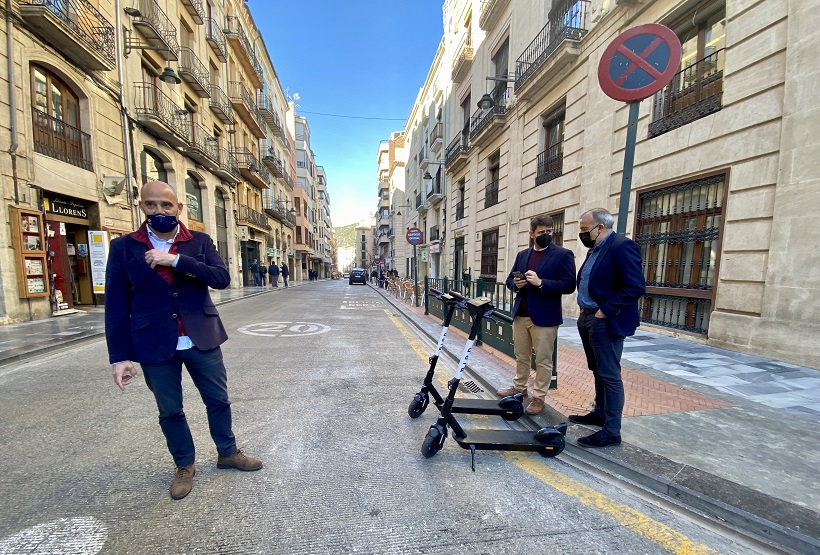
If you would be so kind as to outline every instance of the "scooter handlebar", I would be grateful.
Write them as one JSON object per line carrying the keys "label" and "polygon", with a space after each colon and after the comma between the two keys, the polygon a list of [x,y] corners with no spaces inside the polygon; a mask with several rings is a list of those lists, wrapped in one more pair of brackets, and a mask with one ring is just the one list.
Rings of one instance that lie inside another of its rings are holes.
{"label": "scooter handlebar", "polygon": [[449,294],[451,296],[458,301],[464,301],[468,300],[468,298],[455,291],[450,291]]}
{"label": "scooter handlebar", "polygon": [[435,296],[439,296],[443,293],[439,290],[434,288],[429,288],[429,292]]}

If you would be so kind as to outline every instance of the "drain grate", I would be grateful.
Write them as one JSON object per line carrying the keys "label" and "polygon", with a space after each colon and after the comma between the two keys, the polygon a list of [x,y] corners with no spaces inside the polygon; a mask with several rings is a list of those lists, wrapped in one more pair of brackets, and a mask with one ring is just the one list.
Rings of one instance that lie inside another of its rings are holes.
{"label": "drain grate", "polygon": [[466,390],[473,393],[482,393],[485,391],[477,384],[471,380],[460,382],[460,386]]}

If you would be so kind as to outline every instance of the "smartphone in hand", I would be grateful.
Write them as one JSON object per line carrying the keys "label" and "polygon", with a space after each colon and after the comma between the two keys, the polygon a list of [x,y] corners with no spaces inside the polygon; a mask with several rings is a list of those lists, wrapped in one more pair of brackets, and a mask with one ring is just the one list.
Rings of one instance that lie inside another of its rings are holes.
{"label": "smartphone in hand", "polygon": [[514,271],[513,274],[514,278],[519,279],[524,279],[524,275],[520,272],[518,271]]}

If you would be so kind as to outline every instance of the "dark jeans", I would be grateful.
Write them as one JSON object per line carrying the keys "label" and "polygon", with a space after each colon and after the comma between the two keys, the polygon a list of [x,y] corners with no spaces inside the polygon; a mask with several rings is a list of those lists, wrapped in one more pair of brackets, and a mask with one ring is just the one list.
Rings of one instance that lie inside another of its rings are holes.
{"label": "dark jeans", "polygon": [[210,433],[220,456],[228,456],[236,452],[236,444],[232,429],[231,409],[227,391],[227,376],[220,347],[206,352],[195,347],[185,350],[178,350],[173,358],[157,364],[141,364],[147,386],[154,394],[159,411],[159,422],[166,439],[168,448],[177,466],[186,466],[194,463],[195,457],[194,442],[183,409],[182,378],[182,365],[184,364],[206,406]]}
{"label": "dark jeans", "polygon": [[284,273],[282,276],[284,287],[288,287],[288,275],[284,275]]}
{"label": "dark jeans", "polygon": [[267,274],[260,274],[261,285],[264,286],[266,286],[266,282]]}
{"label": "dark jeans", "polygon": [[261,285],[261,281],[260,276],[258,273],[254,273],[253,276],[254,280],[254,284],[255,286],[259,286]]}
{"label": "dark jeans", "polygon": [[622,355],[624,341],[623,337],[613,335],[609,332],[608,319],[604,318],[597,318],[592,314],[582,315],[578,317],[577,325],[586,356],[589,369],[593,372],[595,383],[595,408],[594,413],[604,419],[603,433],[610,436],[620,436],[621,422],[624,403],[624,390],[622,381],[620,360]]}

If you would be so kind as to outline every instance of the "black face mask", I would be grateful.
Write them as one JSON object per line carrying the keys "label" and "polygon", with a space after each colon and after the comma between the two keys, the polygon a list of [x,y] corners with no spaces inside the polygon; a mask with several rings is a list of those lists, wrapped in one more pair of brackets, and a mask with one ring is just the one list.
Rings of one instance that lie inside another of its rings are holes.
{"label": "black face mask", "polygon": [[[595,248],[596,244],[595,240],[591,238],[591,231],[579,233],[579,238],[583,245],[589,249]],[[600,236],[600,231],[599,234]]]}
{"label": "black face mask", "polygon": [[547,234],[543,234],[536,236],[535,241],[536,245],[540,248],[546,248],[550,244],[552,239],[551,235]]}

